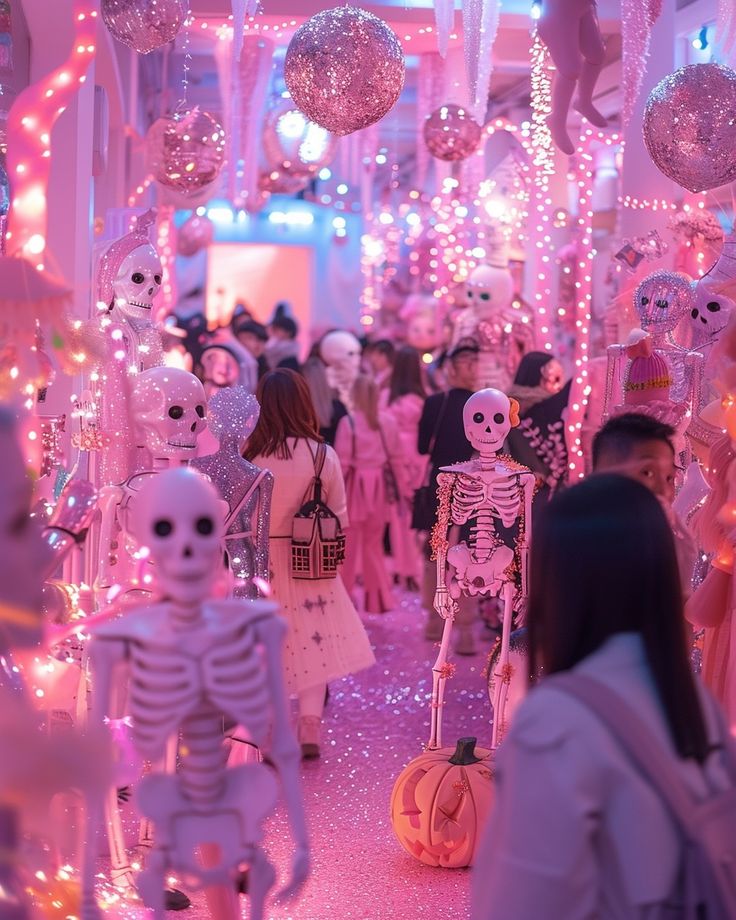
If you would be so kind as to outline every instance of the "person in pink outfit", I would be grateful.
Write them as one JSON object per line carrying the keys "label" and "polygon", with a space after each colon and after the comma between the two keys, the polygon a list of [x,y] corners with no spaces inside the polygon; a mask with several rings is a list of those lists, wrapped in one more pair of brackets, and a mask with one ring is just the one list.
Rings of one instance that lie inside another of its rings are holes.
{"label": "person in pink outfit", "polygon": [[406,492],[399,431],[392,417],[378,409],[378,386],[369,376],[360,374],[352,387],[353,414],[341,419],[338,425],[335,446],[346,482],[349,526],[343,576],[348,592],[354,587],[357,573],[362,572],[364,587],[364,608],[366,612],[384,613],[396,606],[383,554],[383,535],[390,516],[390,503]]}
{"label": "person in pink outfit", "polygon": [[411,529],[411,507],[415,490],[421,486],[424,476],[426,461],[417,451],[418,429],[426,396],[419,353],[412,347],[406,346],[397,351],[388,387],[381,390],[379,404],[395,422],[399,434],[405,491],[400,495],[400,502],[390,504],[390,541],[395,567],[395,578],[404,582],[408,590],[419,591],[418,579],[421,567],[421,561],[416,532]]}
{"label": "person in pink outfit", "polygon": [[[686,844],[658,790],[664,778],[648,779],[594,707],[593,696],[607,693],[610,705],[624,706],[632,736],[655,746],[680,792],[700,803],[733,786],[726,768],[733,764],[733,749],[717,705],[691,672],[682,617],[682,595],[672,531],[659,501],[644,485],[621,475],[599,474],[558,495],[541,513],[533,537],[528,614],[531,691],[521,705],[496,760],[495,787],[496,799],[473,870],[472,920],[627,920],[685,916],[682,870]],[[587,699],[564,689],[564,680],[591,682]]]}

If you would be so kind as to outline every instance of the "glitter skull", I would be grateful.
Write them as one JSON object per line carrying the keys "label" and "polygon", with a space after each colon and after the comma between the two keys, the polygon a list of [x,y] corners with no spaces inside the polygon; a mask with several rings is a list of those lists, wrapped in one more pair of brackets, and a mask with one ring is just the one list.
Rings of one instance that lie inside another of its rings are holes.
{"label": "glitter skull", "polygon": [[640,319],[641,328],[655,335],[672,332],[691,307],[693,298],[690,278],[686,274],[662,270],[658,270],[647,276],[639,285],[635,293],[634,304]]}
{"label": "glitter skull", "polygon": [[219,499],[215,487],[200,474],[188,468],[177,468],[162,472],[149,480],[141,490],[134,517],[134,530],[137,540],[149,549],[151,559],[155,567],[158,586],[165,596],[179,603],[199,603],[209,598],[222,561],[221,541],[225,506]]}
{"label": "glitter skull", "polygon": [[463,411],[463,422],[466,436],[475,450],[479,452],[482,459],[490,457],[500,451],[511,428],[518,424],[518,404],[499,390],[488,388],[477,392],[466,401]]}
{"label": "glitter skull", "polygon": [[136,375],[133,385],[132,406],[134,420],[147,447],[155,458],[188,459],[194,456],[199,433],[205,428],[206,400],[202,383],[193,375],[179,368],[165,367],[155,367]]}
{"label": "glitter skull", "polygon": [[132,251],[122,260],[113,283],[114,303],[117,309],[128,319],[150,321],[154,299],[158,293],[162,282],[162,265],[157,252],[150,243],[145,243]]}

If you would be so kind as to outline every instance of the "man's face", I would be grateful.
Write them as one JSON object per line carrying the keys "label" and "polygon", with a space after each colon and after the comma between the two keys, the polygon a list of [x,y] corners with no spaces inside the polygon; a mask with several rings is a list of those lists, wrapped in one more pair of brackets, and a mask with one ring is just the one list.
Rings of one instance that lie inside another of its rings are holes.
{"label": "man's face", "polygon": [[242,345],[250,352],[253,357],[258,358],[263,354],[265,346],[265,342],[252,332],[241,332],[237,334],[237,338]]}
{"label": "man's face", "polygon": [[665,442],[658,440],[651,440],[634,446],[630,454],[625,460],[610,462],[603,456],[595,472],[620,473],[640,482],[667,504],[671,506],[675,496],[675,481],[677,469],[672,448]]}
{"label": "man's face", "polygon": [[458,355],[450,361],[450,365],[451,371],[450,378],[452,385],[458,388],[470,390],[474,390],[477,382],[477,368],[478,358],[476,354],[469,352]]}

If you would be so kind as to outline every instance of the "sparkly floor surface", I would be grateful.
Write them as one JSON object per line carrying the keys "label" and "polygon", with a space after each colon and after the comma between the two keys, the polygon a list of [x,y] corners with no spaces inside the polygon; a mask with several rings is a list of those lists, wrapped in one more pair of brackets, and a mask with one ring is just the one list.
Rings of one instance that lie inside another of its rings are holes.
{"label": "sparkly floor surface", "polygon": [[[405,594],[398,609],[388,614],[363,616],[379,663],[371,669],[333,684],[323,723],[323,751],[321,760],[303,765],[303,781],[313,854],[313,872],[298,902],[289,906],[268,906],[268,920],[412,920],[427,917],[460,920],[468,917],[469,871],[426,867],[403,850],[393,835],[388,815],[389,799],[394,780],[409,760],[420,753],[428,733],[428,697],[431,686],[431,666],[436,656],[436,646],[423,638],[424,616],[415,595]],[[458,670],[448,683],[445,713],[445,743],[449,745],[462,735],[476,735],[481,746],[488,746],[490,709],[482,673],[493,637],[480,641],[478,655],[470,657],[453,656]],[[269,825],[267,842],[270,855],[282,878],[290,853],[283,817],[278,814]],[[202,896],[195,896],[193,907],[178,915],[183,920],[203,920],[208,916]],[[247,901],[243,901],[243,916],[247,917]]]}

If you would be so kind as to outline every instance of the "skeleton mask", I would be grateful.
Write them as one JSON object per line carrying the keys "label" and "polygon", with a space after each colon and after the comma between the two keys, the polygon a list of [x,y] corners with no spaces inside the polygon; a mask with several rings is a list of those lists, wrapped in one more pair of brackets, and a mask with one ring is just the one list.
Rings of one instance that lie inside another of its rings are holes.
{"label": "skeleton mask", "polygon": [[640,318],[641,328],[656,335],[662,333],[673,331],[692,305],[691,279],[686,274],[662,270],[651,273],[641,282],[635,293],[635,306]]}
{"label": "skeleton mask", "polygon": [[702,280],[693,284],[694,302],[690,315],[690,326],[692,333],[692,347],[697,348],[713,344],[719,337],[736,305],[733,300],[718,291],[718,287],[704,284]]}
{"label": "skeleton mask", "polygon": [[153,301],[161,287],[162,279],[162,267],[160,259],[154,247],[149,243],[145,243],[128,254],[121,263],[113,283],[114,301],[116,307],[127,319],[151,322]]}
{"label": "skeleton mask", "polygon": [[510,272],[506,269],[488,265],[480,265],[472,271],[466,283],[467,299],[469,305],[473,307],[480,316],[487,316],[500,308],[506,308],[510,306],[513,295],[513,282]]}
{"label": "skeleton mask", "polygon": [[357,338],[350,332],[339,330],[326,334],[320,345],[320,356],[327,366],[328,374],[328,380],[331,385],[351,386],[359,372],[361,359],[361,347]]}
{"label": "skeleton mask", "polygon": [[541,386],[548,392],[553,395],[557,393],[562,389],[564,382],[564,372],[561,363],[553,358],[544,365],[541,370]]}
{"label": "skeleton mask", "polygon": [[191,468],[175,468],[152,476],[142,488],[136,505],[133,526],[135,536],[139,543],[149,549],[151,559],[155,567],[158,587],[164,596],[180,603],[199,603],[211,596],[215,582],[222,567],[221,541],[223,532],[225,504],[220,501],[213,485]]}
{"label": "skeleton mask", "polygon": [[518,425],[518,405],[515,400],[511,400],[499,390],[489,388],[480,390],[468,399],[463,410],[463,422],[466,436],[475,450],[479,452],[482,458],[490,457],[500,451],[511,428]]}
{"label": "skeleton mask", "polygon": [[206,426],[205,415],[206,400],[202,384],[195,376],[179,368],[165,367],[155,367],[138,374],[134,379],[132,399],[132,408],[134,420],[147,447],[155,458],[188,459],[194,456],[198,435]]}

